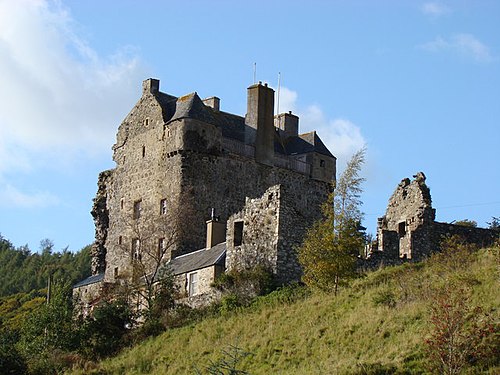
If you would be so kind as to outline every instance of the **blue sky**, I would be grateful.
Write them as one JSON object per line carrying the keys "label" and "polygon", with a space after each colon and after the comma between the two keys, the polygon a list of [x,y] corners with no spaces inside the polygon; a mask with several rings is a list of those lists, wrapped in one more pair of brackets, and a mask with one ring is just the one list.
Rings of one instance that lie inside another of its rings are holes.
{"label": "blue sky", "polygon": [[90,213],[99,171],[113,167],[111,148],[118,125],[140,96],[142,80],[152,76],[161,80],[161,90],[179,96],[196,90],[201,97],[219,96],[222,110],[243,115],[246,110],[246,87],[253,83],[253,64],[257,64],[257,79],[277,87],[278,71],[281,75],[280,111],[292,110],[300,116],[301,132],[316,129],[338,159],[340,171],[351,154],[365,144],[368,150],[363,199],[366,225],[373,234],[377,217],[383,215],[389,197],[401,179],[424,170],[440,222],[468,218],[483,226],[494,216],[500,216],[500,129],[500,1],[432,1],[192,1],[0,0],[0,233],[18,246],[26,244],[36,251],[41,239],[53,239],[56,249],[78,250],[93,241],[93,224]]}

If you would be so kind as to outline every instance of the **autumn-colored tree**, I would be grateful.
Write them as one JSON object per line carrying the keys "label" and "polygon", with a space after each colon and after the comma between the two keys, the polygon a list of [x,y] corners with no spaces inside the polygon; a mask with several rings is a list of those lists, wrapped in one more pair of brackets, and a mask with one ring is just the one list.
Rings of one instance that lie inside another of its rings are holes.
{"label": "autumn-colored tree", "polygon": [[430,333],[425,342],[425,349],[430,370],[436,373],[453,375],[462,373],[464,369],[470,365],[493,358],[498,358],[500,339],[497,324],[479,307],[473,305],[470,296],[470,289],[458,281],[449,281],[434,290],[431,296],[429,305],[430,317]]}
{"label": "autumn-colored tree", "polygon": [[364,235],[360,229],[362,214],[360,210],[360,195],[362,191],[361,186],[364,179],[358,175],[364,162],[366,150],[364,148],[353,155],[335,187],[335,191],[330,194],[328,200],[323,204],[322,209],[323,218],[315,223],[307,232],[302,246],[298,249],[299,259],[303,269],[303,275],[302,280],[309,286],[324,290],[333,290],[337,295],[338,287],[354,275],[357,256],[364,243]]}

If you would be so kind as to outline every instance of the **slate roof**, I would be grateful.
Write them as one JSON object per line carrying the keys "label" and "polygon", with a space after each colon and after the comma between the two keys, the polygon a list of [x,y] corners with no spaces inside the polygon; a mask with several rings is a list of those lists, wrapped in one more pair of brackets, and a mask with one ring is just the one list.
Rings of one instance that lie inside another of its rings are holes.
{"label": "slate roof", "polygon": [[177,275],[193,271],[214,265],[225,265],[226,242],[216,245],[209,249],[203,249],[177,257],[173,259],[166,265],[170,267],[173,274]]}
{"label": "slate roof", "polygon": [[[196,92],[184,96],[178,97],[172,96],[158,91],[155,96],[162,108],[163,118],[167,124],[173,121],[188,118],[199,120],[216,126],[221,129],[223,137],[233,139],[241,142],[245,142],[245,130],[246,126],[244,117],[221,111],[215,111],[211,106],[206,106]],[[315,152],[332,157],[334,157],[318,136],[315,131],[282,140],[278,134],[276,134],[275,145],[275,151],[280,154],[289,155],[301,154]]]}
{"label": "slate roof", "polygon": [[76,288],[85,286],[99,282],[103,280],[104,278],[104,273],[100,273],[100,274],[90,276],[74,285],[73,288]]}

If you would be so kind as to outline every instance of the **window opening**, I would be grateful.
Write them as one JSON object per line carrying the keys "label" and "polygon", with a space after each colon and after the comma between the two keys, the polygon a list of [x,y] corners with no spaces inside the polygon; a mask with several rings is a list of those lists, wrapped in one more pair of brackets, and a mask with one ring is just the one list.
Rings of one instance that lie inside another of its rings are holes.
{"label": "window opening", "polygon": [[121,245],[122,243],[122,236],[119,236],[118,240],[118,244]]}
{"label": "window opening", "polygon": [[166,215],[167,213],[167,200],[165,199],[161,199],[160,204],[160,214],[162,215]]}
{"label": "window opening", "polygon": [[234,223],[234,228],[233,245],[235,246],[239,246],[242,244],[243,230],[243,225],[244,225],[243,221],[237,221],[235,222]]}
{"label": "window opening", "polygon": [[134,202],[133,213],[133,218],[135,219],[139,219],[141,215],[142,207],[142,200],[139,200]]}
{"label": "window opening", "polygon": [[142,146],[142,156],[144,159],[146,152],[146,147],[144,146]]}
{"label": "window opening", "polygon": [[320,167],[325,167],[325,160],[321,159],[320,162]]}
{"label": "window opening", "polygon": [[189,296],[192,296],[198,294],[198,275],[196,272],[192,272],[194,273],[189,274]]}
{"label": "window opening", "polygon": [[406,233],[406,223],[404,222],[400,222],[398,225],[398,232],[400,237],[403,237]]}
{"label": "window opening", "polygon": [[119,274],[118,267],[115,267],[114,270],[114,276],[115,280],[117,278]]}
{"label": "window opening", "polygon": [[133,260],[141,260],[140,245],[140,240],[136,238],[132,240],[132,256]]}

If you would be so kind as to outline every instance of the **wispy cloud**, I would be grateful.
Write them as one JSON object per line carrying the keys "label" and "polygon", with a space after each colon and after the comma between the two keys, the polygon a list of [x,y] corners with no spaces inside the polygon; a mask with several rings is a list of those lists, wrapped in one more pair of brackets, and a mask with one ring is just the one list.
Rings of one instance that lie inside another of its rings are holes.
{"label": "wispy cloud", "polygon": [[449,7],[438,2],[426,2],[420,8],[423,13],[429,16],[434,17],[438,17],[442,16],[451,12],[451,10]]}
{"label": "wispy cloud", "polygon": [[463,33],[459,34],[456,34],[448,38],[438,37],[432,41],[419,46],[421,49],[432,52],[452,52],[477,62],[485,63],[492,62],[494,59],[488,46],[483,43],[471,34]]}
{"label": "wispy cloud", "polygon": [[[0,176],[8,170],[21,168],[26,171],[34,164],[49,163],[98,154],[108,150],[113,141],[116,126],[138,96],[137,84],[144,76],[141,61],[131,49],[124,48],[109,56],[101,56],[76,32],[78,26],[58,0],[28,0],[2,1],[0,5],[0,98]],[[34,202],[44,197],[38,195],[35,200],[25,199],[3,183],[3,196],[17,197],[15,202]]]}
{"label": "wispy cloud", "polygon": [[47,207],[56,205],[59,203],[59,199],[55,196],[48,192],[24,192],[9,184],[0,185],[0,207],[15,207],[28,208],[30,209]]}
{"label": "wispy cloud", "polygon": [[316,130],[325,144],[338,159],[338,170],[342,171],[347,162],[354,153],[365,146],[366,142],[359,127],[348,119],[340,118],[329,119],[325,114],[321,107],[315,104],[302,107],[298,105],[298,93],[283,86],[280,90],[280,112],[286,112],[290,110],[299,116],[300,120],[300,132],[306,132]]}

